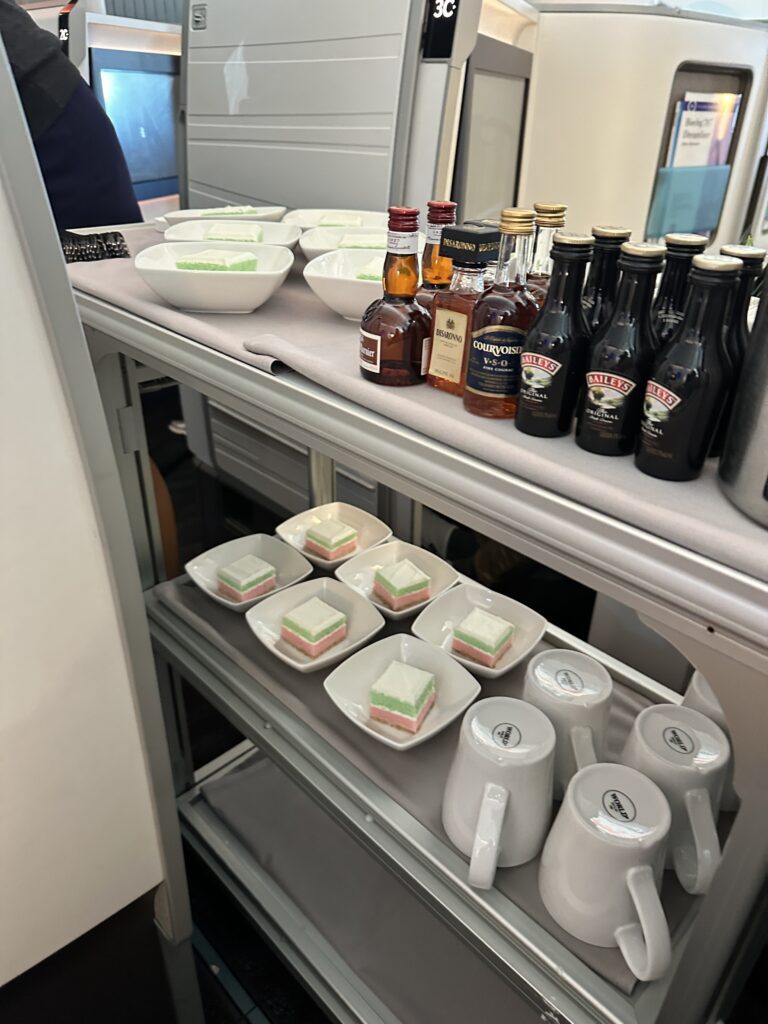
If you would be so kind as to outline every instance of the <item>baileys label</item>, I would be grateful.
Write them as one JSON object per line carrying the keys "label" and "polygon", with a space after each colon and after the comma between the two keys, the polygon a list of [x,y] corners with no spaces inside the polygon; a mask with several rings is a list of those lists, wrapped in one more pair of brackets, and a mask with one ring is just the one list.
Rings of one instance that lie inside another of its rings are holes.
{"label": "baileys label", "polygon": [[609,409],[617,408],[624,404],[625,400],[636,387],[636,383],[628,378],[603,372],[593,371],[586,374],[587,390],[587,397],[592,404],[600,408]]}
{"label": "baileys label", "polygon": [[645,419],[651,422],[658,423],[663,422],[668,419],[670,412],[676,408],[681,402],[682,398],[654,380],[649,380],[646,386],[643,411]]}
{"label": "baileys label", "polygon": [[553,378],[562,367],[562,363],[547,357],[539,353],[525,352],[521,354],[522,378],[527,387],[536,390],[549,388]]}

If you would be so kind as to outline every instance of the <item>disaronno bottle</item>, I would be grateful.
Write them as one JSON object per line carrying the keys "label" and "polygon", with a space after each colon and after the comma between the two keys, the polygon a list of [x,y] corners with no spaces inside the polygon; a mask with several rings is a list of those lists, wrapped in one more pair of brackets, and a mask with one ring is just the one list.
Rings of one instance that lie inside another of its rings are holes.
{"label": "disaronno bottle", "polygon": [[555,233],[564,228],[567,208],[564,204],[550,203],[533,203],[536,216],[536,226],[532,258],[528,275],[528,287],[541,306],[548,289],[552,268],[551,250]]}
{"label": "disaronno bottle", "polygon": [[526,281],[534,223],[534,211],[510,208],[502,211],[500,224],[501,238],[495,283],[478,301],[474,311],[471,343],[467,351],[467,367],[463,404],[468,411],[476,415],[494,418],[512,418],[516,415],[520,382],[520,355],[527,332],[539,312],[537,303],[527,288]]}
{"label": "disaronno bottle", "polygon": [[471,336],[475,305],[485,289],[483,280],[486,262],[497,259],[500,235],[498,229],[463,225],[444,228],[440,252],[453,260],[453,273],[450,288],[436,293],[432,308],[432,330],[426,382],[439,389],[460,396],[464,389],[465,349]]}
{"label": "disaronno bottle", "polygon": [[609,319],[613,310],[619,279],[619,269],[618,264],[621,245],[630,238],[631,230],[622,227],[596,226],[592,229],[593,240],[593,253],[582,297],[582,303],[589,328],[593,334]]}
{"label": "disaronno bottle", "polygon": [[611,318],[598,332],[592,346],[576,429],[576,442],[582,449],[604,455],[626,455],[634,452],[640,424],[645,386],[650,373],[657,344],[653,333],[651,306],[656,279],[663,266],[665,246],[648,243],[624,242],[617,267],[622,271],[616,303]]}
{"label": "disaronno bottle", "polygon": [[423,378],[424,342],[429,337],[430,325],[429,315],[415,300],[419,279],[418,256],[418,210],[414,208],[390,207],[387,251],[383,271],[383,297],[370,305],[363,314],[360,332],[360,366],[362,377],[374,383],[391,386],[406,386],[420,383]]}
{"label": "disaronno bottle", "polygon": [[456,214],[456,203],[448,201],[428,201],[426,241],[422,257],[422,284],[416,295],[417,302],[430,312],[435,292],[449,288],[452,276],[452,262],[450,258],[439,254],[444,227],[455,224]]}
{"label": "disaronno bottle", "polygon": [[666,347],[657,357],[645,393],[639,446],[636,458],[636,466],[647,474],[667,480],[691,480],[699,475],[710,448],[723,407],[728,383],[723,351],[723,326],[731,289],[735,287],[742,260],[725,256],[708,256],[699,254],[693,257],[689,289],[682,324]]}
{"label": "disaronno bottle", "polygon": [[556,437],[569,433],[579,392],[584,379],[589,348],[590,336],[581,304],[581,296],[586,265],[591,255],[591,236],[559,231],[554,237],[552,249],[553,265],[552,276],[545,302],[539,315],[529,331],[521,355],[522,380],[516,423],[517,428],[525,433],[543,437]]}

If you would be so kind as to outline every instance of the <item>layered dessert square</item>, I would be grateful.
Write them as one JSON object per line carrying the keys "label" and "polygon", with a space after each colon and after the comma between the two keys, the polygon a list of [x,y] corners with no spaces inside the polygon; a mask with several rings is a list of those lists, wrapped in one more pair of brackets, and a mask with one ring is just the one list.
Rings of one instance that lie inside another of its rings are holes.
{"label": "layered dessert square", "polygon": [[357,280],[368,280],[377,281],[381,280],[383,273],[384,259],[379,256],[374,256],[355,274]]}
{"label": "layered dessert square", "polygon": [[309,528],[306,533],[304,547],[308,551],[328,560],[332,560],[344,557],[354,552],[357,546],[358,538],[357,530],[336,519],[329,519]]}
{"label": "layered dessert square", "polygon": [[353,234],[349,233],[342,235],[339,244],[339,248],[378,249],[386,250],[387,244],[386,233],[380,232]]}
{"label": "layered dessert square", "polygon": [[211,225],[205,232],[206,240],[231,241],[258,243],[262,241],[263,233],[261,226],[255,223],[248,223],[236,224],[229,224]]}
{"label": "layered dessert square", "polygon": [[281,638],[314,659],[342,640],[347,634],[347,619],[345,614],[315,596],[299,606],[283,617],[281,625]]}
{"label": "layered dessert square", "polygon": [[227,219],[230,217],[253,216],[259,209],[258,207],[246,205],[233,205],[206,209],[198,212],[201,217],[213,217],[221,219]]}
{"label": "layered dessert square", "polygon": [[393,661],[374,684],[371,690],[369,714],[371,719],[399,728],[414,734],[418,731],[435,701],[436,694],[434,677],[431,673],[398,661]]}
{"label": "layered dessert square", "polygon": [[236,602],[247,601],[267,593],[276,587],[276,570],[271,564],[253,554],[248,554],[217,570],[217,585],[218,593]]}
{"label": "layered dessert square", "polygon": [[329,227],[347,227],[362,226],[362,216],[358,214],[352,214],[337,212],[329,212],[321,216],[318,222],[318,226]]}
{"label": "layered dessert square", "polygon": [[257,267],[257,259],[252,253],[244,252],[240,253],[223,250],[210,249],[176,259],[176,268],[183,270],[224,271],[255,271]]}
{"label": "layered dessert square", "polygon": [[500,617],[476,607],[454,628],[452,646],[454,651],[468,657],[489,668],[494,667],[512,644],[515,627]]}
{"label": "layered dessert square", "polygon": [[398,611],[429,599],[431,595],[431,578],[407,558],[376,570],[374,578],[374,594],[392,609]]}

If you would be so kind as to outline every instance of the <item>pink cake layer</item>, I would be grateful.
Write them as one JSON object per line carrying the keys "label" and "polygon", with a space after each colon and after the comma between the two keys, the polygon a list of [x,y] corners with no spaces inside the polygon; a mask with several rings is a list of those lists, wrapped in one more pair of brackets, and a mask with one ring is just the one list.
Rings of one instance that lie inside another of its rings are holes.
{"label": "pink cake layer", "polygon": [[420,590],[409,594],[397,597],[393,595],[381,584],[377,581],[375,581],[373,590],[375,595],[382,599],[391,609],[397,611],[415,604],[428,600],[431,595],[431,590],[429,584]]}
{"label": "pink cake layer", "polygon": [[487,653],[454,637],[452,645],[454,651],[458,653],[466,656],[489,668],[494,667],[511,646],[513,638],[512,637],[493,655]]}
{"label": "pink cake layer", "polygon": [[354,552],[357,547],[357,540],[354,539],[345,544],[333,549],[326,548],[312,540],[306,538],[304,546],[305,550],[315,554],[327,560],[333,560],[345,556]]}
{"label": "pink cake layer", "polygon": [[387,709],[372,705],[369,712],[370,718],[415,734],[421,726],[425,718],[435,701],[434,691],[426,700],[416,719]]}
{"label": "pink cake layer", "polygon": [[281,627],[281,638],[306,654],[310,657],[315,658],[343,639],[347,632],[347,625],[344,623],[333,632],[315,643],[311,643],[284,626]]}
{"label": "pink cake layer", "polygon": [[218,581],[218,593],[234,601],[241,602],[253,599],[267,593],[275,588],[276,584],[276,575],[270,578],[246,591],[239,591],[232,587],[222,581]]}

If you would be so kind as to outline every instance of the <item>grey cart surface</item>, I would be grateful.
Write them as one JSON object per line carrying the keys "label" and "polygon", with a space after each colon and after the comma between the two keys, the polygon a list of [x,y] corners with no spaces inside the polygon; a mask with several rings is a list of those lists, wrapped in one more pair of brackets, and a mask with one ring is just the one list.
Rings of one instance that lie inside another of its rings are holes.
{"label": "grey cart surface", "polygon": [[[223,659],[219,649],[155,598],[150,601],[152,633],[161,660],[180,670],[269,757],[336,816],[354,836],[402,878],[467,945],[487,959],[520,994],[521,1006],[533,1006],[547,1020],[696,1024],[722,1016],[753,950],[749,940],[750,915],[765,879],[768,838],[765,783],[768,751],[763,734],[768,706],[768,587],[763,579],[727,562],[734,543],[730,530],[722,529],[722,558],[702,554],[664,536],[663,492],[655,531],[624,521],[595,505],[582,503],[402,424],[395,415],[384,415],[291,372],[272,375],[90,295],[77,293],[99,378],[113,382],[102,390],[128,492],[147,493],[146,444],[130,388],[146,366],[196,390],[241,419],[291,438],[312,450],[313,497],[328,499],[331,474],[323,470],[336,460],[633,608],[712,681],[730,722],[736,755],[735,785],[742,799],[715,883],[677,947],[677,960],[671,975],[659,984],[636,987],[630,998],[534,928],[520,908],[482,900],[461,881],[464,862],[422,826],[420,851],[414,851],[411,815],[384,790],[364,785],[346,758],[324,760],[325,744],[314,729],[290,716],[239,667]],[[131,517],[147,587],[159,579],[152,566],[159,564],[150,508],[135,502]],[[312,973],[299,947],[282,937],[297,969]],[[552,480],[571,449],[552,446]],[[229,872],[230,884],[247,900],[247,883]],[[286,308],[284,330],[288,337],[297,325]],[[678,488],[673,503],[680,505],[684,491]],[[301,329],[308,335],[313,323],[304,320]],[[172,688],[174,672],[161,679]],[[717,538],[717,515],[709,526]],[[183,769],[183,749],[174,758]]]}

